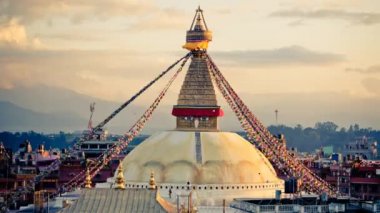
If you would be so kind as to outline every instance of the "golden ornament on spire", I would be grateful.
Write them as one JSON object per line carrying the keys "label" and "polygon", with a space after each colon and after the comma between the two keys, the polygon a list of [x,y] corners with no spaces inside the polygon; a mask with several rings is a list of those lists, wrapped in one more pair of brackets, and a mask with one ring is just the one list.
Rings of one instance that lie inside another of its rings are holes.
{"label": "golden ornament on spire", "polygon": [[157,188],[156,183],[154,177],[154,172],[152,171],[150,176],[149,185],[149,189],[151,190],[155,190]]}
{"label": "golden ornament on spire", "polygon": [[213,40],[212,39],[212,32],[208,30],[203,14],[203,10],[199,7],[198,7],[189,30],[187,31],[186,36],[186,44],[182,47],[191,51],[198,50],[206,50],[208,47],[208,43]]}
{"label": "golden ornament on spire", "polygon": [[122,164],[120,161],[117,171],[117,175],[115,181],[115,189],[123,189],[124,191],[125,187],[125,179],[123,173],[123,169]]}
{"label": "golden ornament on spire", "polygon": [[88,188],[86,189],[92,188],[92,183],[91,178],[88,167],[86,171],[85,184],[85,188]]}

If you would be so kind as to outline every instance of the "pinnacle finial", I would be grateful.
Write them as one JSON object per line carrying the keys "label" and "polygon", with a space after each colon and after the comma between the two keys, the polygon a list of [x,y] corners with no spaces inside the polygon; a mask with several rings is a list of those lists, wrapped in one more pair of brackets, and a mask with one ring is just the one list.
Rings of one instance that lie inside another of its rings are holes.
{"label": "pinnacle finial", "polygon": [[208,44],[212,39],[212,32],[208,30],[208,28],[203,15],[203,10],[198,6],[191,25],[189,30],[187,31],[186,38],[186,44],[182,47],[191,51],[198,50],[205,50],[208,48]]}
{"label": "pinnacle finial", "polygon": [[155,190],[157,188],[156,183],[154,177],[154,172],[152,171],[150,175],[149,185],[149,189],[151,190]]}
{"label": "pinnacle finial", "polygon": [[115,189],[125,189],[125,179],[124,177],[122,164],[120,161],[117,171],[117,175],[115,181]]}
{"label": "pinnacle finial", "polygon": [[92,188],[92,183],[90,174],[89,169],[88,167],[86,171],[85,184],[85,188],[90,189],[88,188]]}

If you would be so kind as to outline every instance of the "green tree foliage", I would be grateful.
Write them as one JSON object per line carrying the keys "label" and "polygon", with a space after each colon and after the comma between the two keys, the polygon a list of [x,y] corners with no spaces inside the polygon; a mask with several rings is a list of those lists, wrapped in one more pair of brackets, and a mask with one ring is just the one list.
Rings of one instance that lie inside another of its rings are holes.
{"label": "green tree foliage", "polygon": [[290,127],[283,125],[273,125],[268,127],[271,133],[276,135],[279,134],[284,134],[287,141],[287,147],[297,147],[301,151],[312,151],[322,146],[333,145],[335,149],[340,149],[345,143],[351,142],[355,140],[355,138],[364,136],[373,138],[380,143],[380,131],[369,128],[362,128],[357,124],[352,125],[347,129],[343,127],[339,129],[338,125],[330,121],[325,122],[317,122],[314,127],[315,128],[310,127],[304,128],[300,125],[296,125],[295,127]]}
{"label": "green tree foliage", "polygon": [[[314,127],[307,127],[305,128],[299,124],[294,127],[291,127],[283,125],[269,126],[268,128],[272,134],[276,135],[280,134],[284,134],[287,141],[287,147],[296,147],[301,151],[312,151],[323,146],[333,145],[335,149],[338,149],[347,143],[355,140],[355,138],[364,136],[373,138],[380,143],[380,131],[369,128],[360,128],[359,124],[350,125],[347,129],[344,127],[340,128],[334,123],[330,121],[325,122],[317,122]],[[46,135],[46,134],[31,131],[29,132],[18,132],[14,133],[8,132],[0,132],[0,141],[4,143],[5,147],[10,148],[14,151],[16,151],[21,143],[27,139],[31,142],[34,149],[40,144],[45,144],[45,148],[66,148],[73,143],[74,136],[69,133],[59,132],[60,133]],[[148,136],[136,137],[136,140],[132,141],[131,145],[137,145]]]}
{"label": "green tree foliage", "polygon": [[42,133],[37,133],[33,131],[29,131],[31,132],[18,132],[14,133],[10,132],[1,132],[0,135],[0,141],[3,142],[4,146],[8,148],[10,148],[14,151],[18,150],[20,144],[26,140],[30,141],[33,148],[34,149],[36,149],[40,144],[44,144],[46,149],[53,148],[65,148],[69,145],[66,141],[66,135],[63,131],[57,134],[52,134],[46,135]]}

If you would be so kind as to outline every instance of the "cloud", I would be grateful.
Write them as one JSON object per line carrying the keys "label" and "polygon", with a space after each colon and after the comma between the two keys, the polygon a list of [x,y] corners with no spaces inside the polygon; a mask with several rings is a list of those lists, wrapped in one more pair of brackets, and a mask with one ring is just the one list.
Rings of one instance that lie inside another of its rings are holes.
{"label": "cloud", "polygon": [[380,73],[380,65],[375,65],[365,68],[346,68],[345,70],[348,72],[355,72],[365,74],[369,74]]}
{"label": "cloud", "polygon": [[[10,89],[21,86],[46,85],[72,89],[80,93],[104,98],[110,100],[118,99],[118,97],[127,97],[130,92],[135,90],[157,75],[168,65],[167,60],[163,56],[155,57],[146,52],[142,53],[131,50],[60,50],[32,49],[0,48],[0,88]],[[151,57],[150,63],[146,64],[146,57]]]}
{"label": "cloud", "polygon": [[269,15],[272,17],[279,17],[305,19],[335,19],[347,21],[353,24],[362,25],[374,25],[380,23],[380,13],[362,12],[354,12],[342,10],[324,9],[314,10],[310,11],[295,9],[290,9],[288,10],[279,10],[274,12]]}
{"label": "cloud", "polygon": [[260,50],[229,51],[223,52],[216,52],[214,56],[222,59],[222,60],[235,66],[269,65],[273,66],[280,65],[324,65],[338,63],[344,61],[345,59],[344,55],[332,53],[313,51],[300,46],[289,46],[276,49]]}
{"label": "cloud", "polygon": [[153,1],[147,0],[127,0],[123,1],[119,0],[111,0],[107,1],[99,0],[93,0],[89,1],[85,0],[59,0],[55,1],[47,0],[30,0],[26,1],[22,0],[2,0],[0,3],[0,14],[7,19],[17,18],[20,19],[21,23],[30,22],[42,19],[56,17],[62,17],[71,19],[73,23],[80,23],[85,20],[90,19],[107,19],[113,17],[121,17],[139,15],[149,12],[154,11],[156,7]]}
{"label": "cloud", "polygon": [[85,34],[82,32],[71,32],[69,33],[41,33],[35,34],[36,36],[47,39],[60,40],[81,41],[97,41],[101,40],[101,36],[99,35],[89,34]]}
{"label": "cloud", "polygon": [[144,17],[138,20],[126,29],[130,31],[141,31],[156,30],[154,31],[165,29],[184,29],[187,27],[188,21],[188,17],[184,15],[183,11],[181,11],[173,9],[162,9],[164,10],[159,10],[155,11]]}
{"label": "cloud", "polygon": [[298,27],[296,26],[301,26],[305,25],[304,22],[304,20],[300,19],[293,21],[288,24],[289,26]]}
{"label": "cloud", "polygon": [[[62,0],[53,1],[49,0],[30,0],[26,1],[18,0],[0,0],[0,23],[15,19],[20,23],[24,25],[30,25],[36,22],[45,22],[49,26],[54,25],[55,21],[61,22],[64,21],[70,24],[81,24],[86,21],[106,21],[113,18],[123,19],[123,25],[127,25],[129,30],[134,31],[139,31],[163,29],[183,29],[186,25],[185,16],[182,10],[171,8],[160,8],[155,1],[149,0],[93,0],[89,1],[85,0],[74,0],[76,1]],[[51,35],[50,38],[55,39],[63,39],[70,40],[69,36],[57,36]],[[75,39],[81,39],[80,36]]]}
{"label": "cloud", "polygon": [[221,8],[217,9],[214,9],[212,10],[218,14],[222,15],[231,14],[232,13],[232,9],[228,8]]}
{"label": "cloud", "polygon": [[27,34],[24,26],[20,24],[18,20],[16,19],[12,19],[7,22],[2,24],[0,24],[0,46],[17,47],[37,47],[41,45],[41,44],[38,38],[29,38]]}
{"label": "cloud", "polygon": [[376,78],[367,78],[362,81],[362,85],[366,88],[368,92],[377,96],[380,97],[380,79]]}

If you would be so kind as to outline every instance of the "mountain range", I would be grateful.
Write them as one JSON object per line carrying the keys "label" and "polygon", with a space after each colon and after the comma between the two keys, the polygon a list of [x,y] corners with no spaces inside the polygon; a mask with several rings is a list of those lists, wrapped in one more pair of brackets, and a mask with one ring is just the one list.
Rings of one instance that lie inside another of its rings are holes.
{"label": "mountain range", "polygon": [[[34,131],[48,133],[62,131],[71,132],[87,128],[87,124],[90,114],[89,106],[92,101],[96,103],[93,125],[99,123],[118,107],[130,97],[121,97],[120,102],[108,101],[75,92],[68,89],[40,85],[31,87],[18,87],[11,89],[0,89],[0,131]],[[347,127],[352,124],[359,124],[364,127],[371,127],[375,129],[380,129],[380,98],[362,98],[343,93],[334,93],[330,92],[322,93],[254,94],[247,92],[241,92],[240,96],[257,117],[267,126],[276,124],[274,110],[279,109],[277,124],[284,124],[290,126],[300,124],[305,127],[311,126],[320,121],[333,121],[341,127]],[[149,134],[159,130],[169,130],[175,128],[175,118],[170,115],[172,104],[174,104],[178,94],[168,92],[165,102],[160,105],[145,128],[144,133]],[[126,132],[149,106],[138,98],[110,122],[105,127],[113,133],[120,134]],[[235,131],[241,130],[238,120],[218,93],[218,102],[225,111],[225,116],[221,119],[220,126],[222,130]],[[147,97],[153,100],[154,97]]]}
{"label": "mountain range", "polygon": [[[66,89],[46,86],[35,86],[33,87],[20,87],[8,90],[6,89],[0,89],[0,131],[33,131],[49,133],[51,132],[66,131],[70,132],[80,130],[87,128],[88,120],[90,115],[90,111],[89,107],[90,103],[95,102],[95,111],[93,119],[94,126],[121,105],[121,102],[115,102],[107,101],[74,92]],[[119,133],[125,132],[138,118],[146,108],[135,104],[131,104],[110,122],[107,126],[112,132]],[[149,125],[153,129],[163,124],[155,121],[156,125]],[[155,118],[161,119],[159,114],[164,115],[158,112]],[[162,111],[163,106],[157,110]]]}

